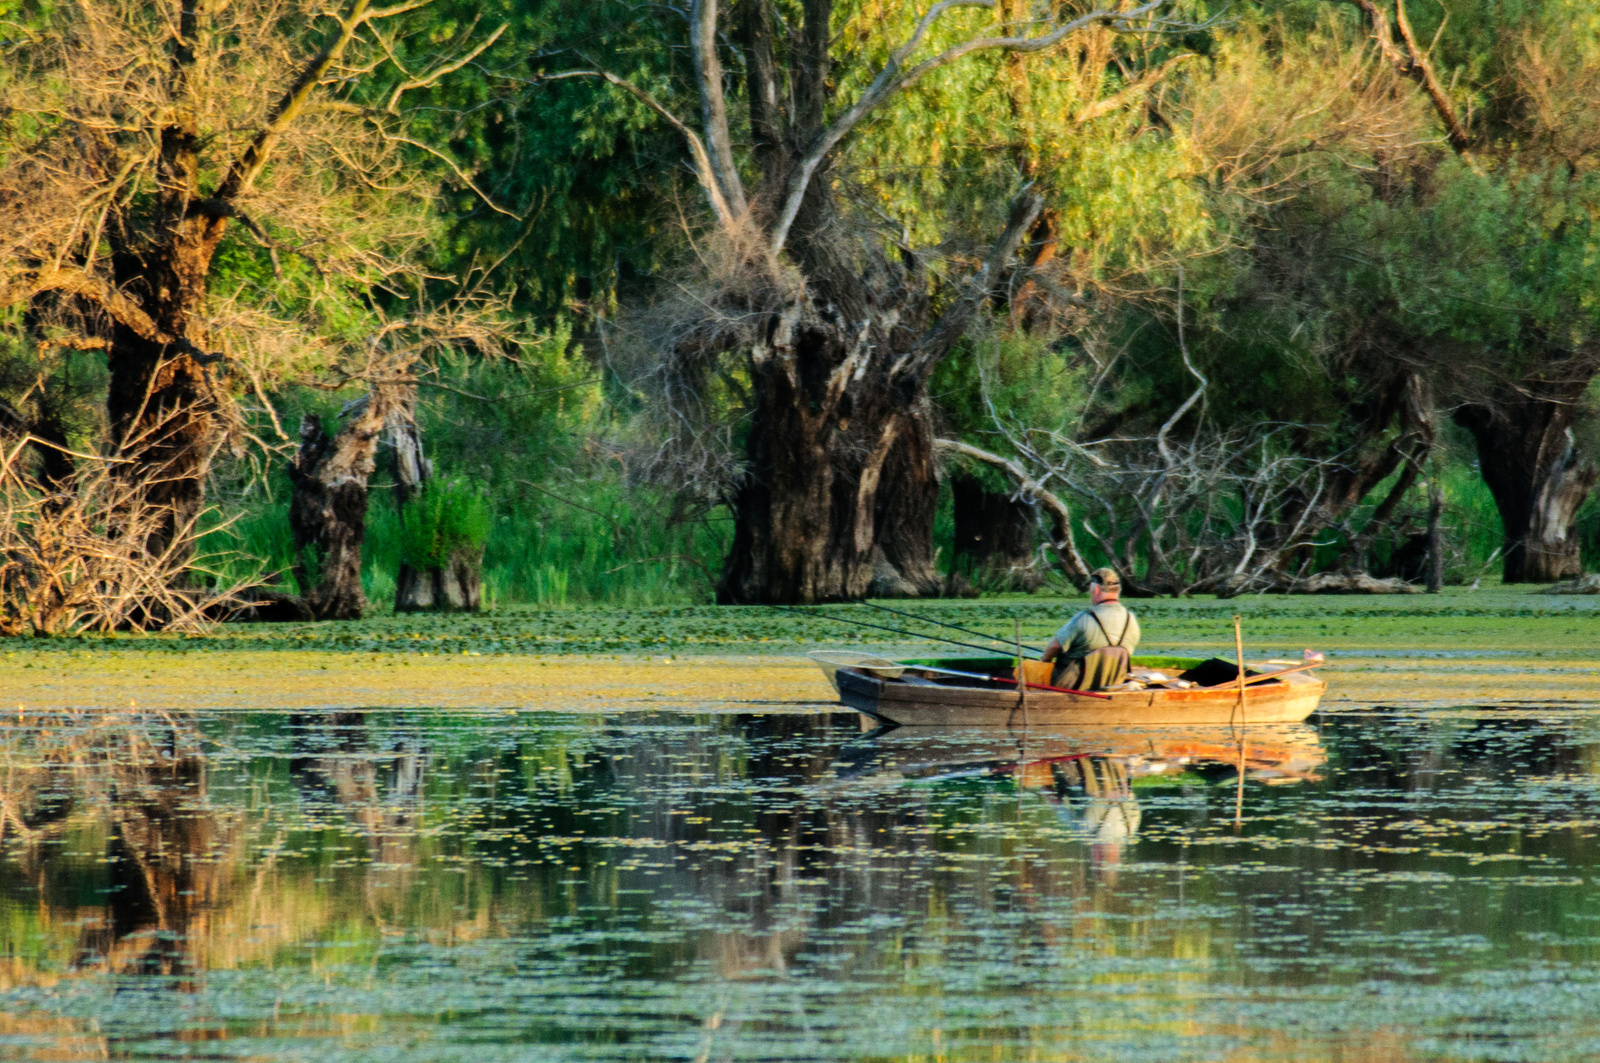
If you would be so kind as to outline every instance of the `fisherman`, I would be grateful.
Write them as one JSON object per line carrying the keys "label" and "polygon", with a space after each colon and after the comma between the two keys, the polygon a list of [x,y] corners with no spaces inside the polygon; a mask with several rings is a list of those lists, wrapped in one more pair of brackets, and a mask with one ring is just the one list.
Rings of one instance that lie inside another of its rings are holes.
{"label": "fisherman", "polygon": [[1128,676],[1130,659],[1140,639],[1140,627],[1134,614],[1120,603],[1120,577],[1114,569],[1102,566],[1091,574],[1090,595],[1091,607],[1078,613],[1057,631],[1043,653],[1042,661],[1055,662],[1050,685],[1079,690],[1104,690],[1124,682]]}

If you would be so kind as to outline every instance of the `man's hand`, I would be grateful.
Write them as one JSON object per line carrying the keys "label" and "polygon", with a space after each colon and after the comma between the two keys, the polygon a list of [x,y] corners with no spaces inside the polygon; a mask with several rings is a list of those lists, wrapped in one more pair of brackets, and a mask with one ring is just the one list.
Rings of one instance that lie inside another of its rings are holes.
{"label": "man's hand", "polygon": [[1041,660],[1045,662],[1049,662],[1054,660],[1060,655],[1064,648],[1060,642],[1053,637],[1043,652]]}

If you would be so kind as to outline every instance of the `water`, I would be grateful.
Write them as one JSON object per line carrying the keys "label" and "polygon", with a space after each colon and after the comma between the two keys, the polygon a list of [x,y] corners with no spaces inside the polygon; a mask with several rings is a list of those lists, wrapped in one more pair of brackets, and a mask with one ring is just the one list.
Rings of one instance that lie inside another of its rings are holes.
{"label": "water", "polygon": [[1490,713],[1332,715],[1305,727],[1251,731],[1241,823],[1235,824],[1238,748],[1224,731],[863,734],[855,715],[368,713],[59,714],[0,723],[0,1059],[505,1060],[1579,1060],[1600,1057],[1600,719],[1569,709],[1507,718]]}

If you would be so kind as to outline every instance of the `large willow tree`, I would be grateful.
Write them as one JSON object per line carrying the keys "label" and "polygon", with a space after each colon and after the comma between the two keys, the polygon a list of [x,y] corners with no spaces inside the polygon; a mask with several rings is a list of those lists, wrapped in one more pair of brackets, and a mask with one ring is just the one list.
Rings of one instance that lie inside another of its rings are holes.
{"label": "large willow tree", "polygon": [[[713,0],[697,0],[684,13],[685,68],[652,84],[621,76],[596,52],[585,63],[543,60],[543,83],[598,78],[648,109],[679,134],[709,220],[709,233],[697,233],[701,264],[677,297],[636,318],[631,328],[650,347],[656,411],[675,429],[663,455],[691,480],[727,488],[736,530],[717,593],[723,601],[808,601],[937,591],[932,530],[938,489],[927,381],[935,366],[955,348],[1025,248],[1036,258],[1054,230],[1012,133],[1019,96],[1004,85],[1006,72],[1029,62],[1081,67],[1085,54],[1115,74],[1113,88],[1138,87],[1110,109],[1138,101],[1151,62],[1136,32],[1158,29],[1164,1],[1091,9],[968,0],[844,9],[827,0],[790,5],[754,0],[723,9]],[[856,146],[886,130],[915,142],[905,166],[962,153],[1003,164],[1003,181],[992,166],[910,218],[893,212],[920,177],[881,166],[869,175],[854,169]],[[732,403],[742,410],[742,462],[705,445],[717,407]],[[962,201],[990,228],[979,242],[969,226],[938,214]]]}

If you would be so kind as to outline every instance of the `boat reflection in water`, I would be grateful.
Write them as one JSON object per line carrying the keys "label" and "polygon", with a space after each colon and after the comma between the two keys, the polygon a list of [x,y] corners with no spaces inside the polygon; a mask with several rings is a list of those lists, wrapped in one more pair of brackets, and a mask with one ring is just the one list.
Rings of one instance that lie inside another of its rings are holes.
{"label": "boat reflection in water", "polygon": [[1600,1045],[1600,907],[1592,879],[1600,860],[1600,732],[1591,716],[1555,721],[1497,715],[1328,714],[1319,725],[1250,725],[1244,746],[1244,818],[1234,819],[1241,743],[1228,727],[908,728],[863,735],[855,713],[413,711],[10,715],[0,725],[0,1059],[207,1058],[436,1063],[455,1059],[964,1060],[1104,1059],[1322,1063],[1480,1058],[1486,1028],[1505,1044]]}
{"label": "boat reflection in water", "polygon": [[1225,727],[1072,727],[1020,730],[937,728],[877,728],[841,748],[839,776],[889,785],[979,779],[1008,782],[1025,791],[1035,791],[1056,807],[1069,836],[1090,846],[1091,861],[1105,882],[1113,881],[1125,847],[1136,840],[1141,823],[1140,792],[1196,787],[1238,777],[1241,766],[1248,781],[1274,786],[1319,781],[1327,756],[1316,729],[1304,724],[1255,726],[1244,730]]}

